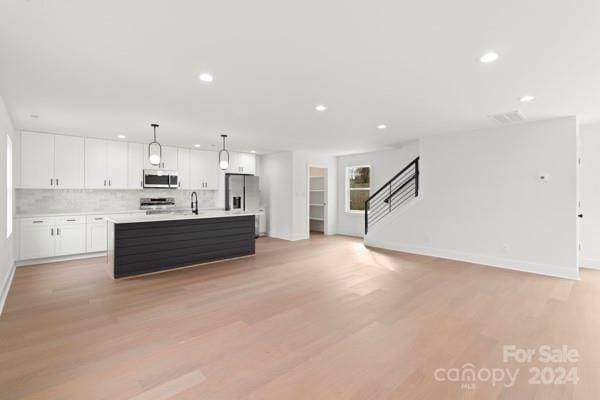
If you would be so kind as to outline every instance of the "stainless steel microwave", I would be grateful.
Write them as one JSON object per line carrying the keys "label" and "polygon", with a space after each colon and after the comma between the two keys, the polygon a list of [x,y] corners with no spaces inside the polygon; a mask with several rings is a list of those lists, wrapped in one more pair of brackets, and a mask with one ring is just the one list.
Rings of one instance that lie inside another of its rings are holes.
{"label": "stainless steel microwave", "polygon": [[145,169],[144,171],[143,188],[169,188],[174,189],[178,188],[179,182],[178,175],[178,171],[159,170]]}

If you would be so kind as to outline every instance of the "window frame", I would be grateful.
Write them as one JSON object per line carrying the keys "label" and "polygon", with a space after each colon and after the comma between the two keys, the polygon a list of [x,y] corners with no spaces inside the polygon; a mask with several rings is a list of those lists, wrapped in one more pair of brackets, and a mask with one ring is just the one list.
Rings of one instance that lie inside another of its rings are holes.
{"label": "window frame", "polygon": [[[345,171],[345,212],[352,214],[364,214],[365,210],[350,210],[350,192],[353,190],[367,190],[371,195],[372,171],[372,166],[368,164],[363,165],[356,165],[346,166]],[[349,178],[351,170],[357,169],[358,168],[369,168],[369,186],[365,188],[350,188],[350,183]]]}

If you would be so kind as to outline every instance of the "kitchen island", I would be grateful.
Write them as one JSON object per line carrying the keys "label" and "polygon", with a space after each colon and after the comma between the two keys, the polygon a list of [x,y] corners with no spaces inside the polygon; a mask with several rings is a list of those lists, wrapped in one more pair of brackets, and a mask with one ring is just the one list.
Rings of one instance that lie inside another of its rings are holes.
{"label": "kitchen island", "polygon": [[174,215],[149,215],[108,218],[107,240],[108,248],[107,257],[110,275],[115,279],[157,272],[204,263],[254,255],[255,251],[255,213],[246,213],[222,211],[212,211],[198,214]]}

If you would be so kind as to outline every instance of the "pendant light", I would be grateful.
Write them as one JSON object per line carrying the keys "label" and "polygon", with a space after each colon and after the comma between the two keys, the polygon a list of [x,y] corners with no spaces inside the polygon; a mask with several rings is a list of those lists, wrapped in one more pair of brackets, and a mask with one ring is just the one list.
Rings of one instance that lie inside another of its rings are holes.
{"label": "pendant light", "polygon": [[160,165],[162,158],[162,147],[158,141],[157,143],[156,136],[156,129],[160,126],[154,122],[151,126],[154,130],[154,139],[148,146],[148,158],[151,165],[158,166]]}
{"label": "pendant light", "polygon": [[221,151],[220,149],[219,156],[219,168],[222,170],[227,170],[229,167],[229,161],[230,159],[228,150],[226,150],[225,144],[225,140],[227,137],[226,133],[221,135],[223,142],[223,147]]}

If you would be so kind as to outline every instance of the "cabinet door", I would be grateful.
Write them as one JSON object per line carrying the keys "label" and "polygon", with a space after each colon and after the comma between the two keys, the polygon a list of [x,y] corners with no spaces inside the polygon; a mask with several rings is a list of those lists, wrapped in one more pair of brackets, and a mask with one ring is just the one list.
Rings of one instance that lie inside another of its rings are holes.
{"label": "cabinet door", "polygon": [[163,151],[162,167],[160,168],[167,170],[177,170],[178,166],[178,149],[174,147],[163,146]]}
{"label": "cabinet door", "polygon": [[20,187],[25,188],[54,188],[54,135],[23,132],[21,136],[21,182]]}
{"label": "cabinet door", "polygon": [[202,166],[204,186],[200,189],[211,190],[218,190],[218,177],[220,176],[218,166],[218,153],[209,151],[203,151],[202,158]]}
{"label": "cabinet door", "polygon": [[101,222],[96,222],[87,224],[87,229],[86,252],[98,252],[107,250],[107,225],[105,220]]}
{"label": "cabinet door", "polygon": [[144,148],[143,144],[135,143],[128,143],[128,159],[127,174],[128,180],[127,187],[130,189],[143,189],[143,170],[144,162],[143,158],[144,152]]}
{"label": "cabinet door", "polygon": [[39,226],[21,226],[20,235],[20,258],[24,260],[30,259],[51,257],[55,255],[55,230],[53,226],[44,224]]}
{"label": "cabinet door", "polygon": [[236,158],[239,173],[250,174],[254,175],[256,171],[255,162],[255,158],[254,154],[246,153],[237,153]]}
{"label": "cabinet door", "polygon": [[191,185],[190,189],[197,190],[216,190],[218,183],[218,156],[216,152],[191,150],[191,154],[190,171]]}
{"label": "cabinet door", "polygon": [[108,188],[115,189],[126,189],[127,187],[128,147],[126,142],[106,141],[106,176]]}
{"label": "cabinet door", "polygon": [[[224,171],[227,173],[241,173],[241,167],[239,163],[240,159],[239,158],[239,153],[229,151],[229,166],[227,170]],[[217,152],[217,156],[218,158],[218,154]]]}
{"label": "cabinet door", "polygon": [[190,149],[178,149],[178,168],[177,166],[178,174],[178,178],[179,188],[184,189],[191,189],[190,172]]}
{"label": "cabinet door", "polygon": [[108,184],[106,174],[106,140],[91,139],[85,138],[85,187],[95,189],[104,188],[108,188]]}
{"label": "cabinet door", "polygon": [[84,187],[84,138],[78,137],[56,135],[54,138],[54,169],[55,187],[67,189],[80,189]]}
{"label": "cabinet door", "polygon": [[85,224],[73,224],[71,225],[59,225],[56,227],[55,238],[56,238],[55,245],[55,256],[85,253]]}

